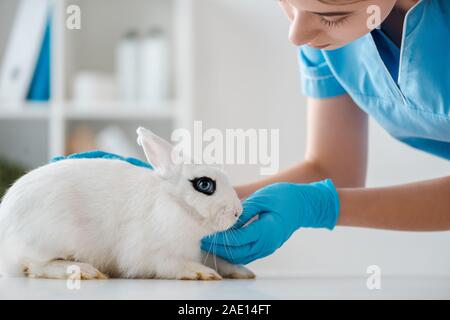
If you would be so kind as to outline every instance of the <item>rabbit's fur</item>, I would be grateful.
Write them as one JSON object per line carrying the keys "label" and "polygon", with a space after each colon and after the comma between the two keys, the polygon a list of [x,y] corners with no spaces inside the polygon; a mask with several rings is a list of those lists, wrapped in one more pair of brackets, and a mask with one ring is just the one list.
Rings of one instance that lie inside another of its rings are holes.
{"label": "rabbit's fur", "polygon": [[[70,159],[49,164],[29,172],[14,183],[5,195],[0,205],[0,274],[8,276],[24,276],[50,278],[69,278],[75,272],[83,279],[101,279],[106,277],[184,279],[219,279],[223,277],[244,278],[254,278],[253,273],[247,269],[201,253],[199,244],[201,237],[230,228],[239,217],[242,211],[241,203],[224,173],[209,166],[173,162],[173,147],[166,141],[143,128],[138,128],[138,140],[154,170],[131,165],[125,161],[104,159]],[[214,194],[208,195],[194,189],[192,179],[209,176],[217,185]]]}

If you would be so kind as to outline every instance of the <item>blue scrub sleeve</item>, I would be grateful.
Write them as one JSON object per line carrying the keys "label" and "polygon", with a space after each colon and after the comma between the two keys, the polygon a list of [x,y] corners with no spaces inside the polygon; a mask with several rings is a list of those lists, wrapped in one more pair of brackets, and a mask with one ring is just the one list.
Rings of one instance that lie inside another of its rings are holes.
{"label": "blue scrub sleeve", "polygon": [[346,93],[345,89],[340,84],[333,74],[320,50],[304,45],[300,47],[298,52],[301,75],[301,82],[303,94],[308,97],[319,98],[328,98],[342,95]]}

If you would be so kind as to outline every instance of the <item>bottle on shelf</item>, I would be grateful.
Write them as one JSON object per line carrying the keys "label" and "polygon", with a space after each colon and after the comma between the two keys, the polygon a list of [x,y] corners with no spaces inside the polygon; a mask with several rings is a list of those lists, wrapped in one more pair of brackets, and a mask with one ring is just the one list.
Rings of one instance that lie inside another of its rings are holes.
{"label": "bottle on shelf", "polygon": [[169,97],[170,83],[169,85],[170,71],[170,64],[168,39],[162,29],[156,27],[149,30],[149,32],[141,39],[139,48],[138,91],[139,100],[143,102],[157,102],[166,101]]}
{"label": "bottle on shelf", "polygon": [[116,69],[117,83],[119,98],[121,100],[129,102],[136,102],[138,98],[137,87],[138,89],[138,75],[139,39],[138,32],[134,30],[130,30],[120,41],[117,47],[116,56]]}

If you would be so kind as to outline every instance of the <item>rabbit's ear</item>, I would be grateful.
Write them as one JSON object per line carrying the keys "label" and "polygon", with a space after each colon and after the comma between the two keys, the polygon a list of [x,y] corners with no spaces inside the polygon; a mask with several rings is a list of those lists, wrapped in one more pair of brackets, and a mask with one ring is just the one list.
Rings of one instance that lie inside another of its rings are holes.
{"label": "rabbit's ear", "polygon": [[155,134],[149,130],[142,127],[139,127],[136,131],[138,135],[137,142],[143,149],[146,156],[147,161],[151,164],[158,174],[162,175],[166,175],[174,166],[171,156],[173,148],[171,144],[165,140]]}

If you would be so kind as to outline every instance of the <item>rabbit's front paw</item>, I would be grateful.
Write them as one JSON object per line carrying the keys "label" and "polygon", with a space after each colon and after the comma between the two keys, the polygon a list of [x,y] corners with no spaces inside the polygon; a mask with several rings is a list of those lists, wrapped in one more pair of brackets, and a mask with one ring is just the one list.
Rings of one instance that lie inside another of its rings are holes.
{"label": "rabbit's front paw", "polygon": [[188,265],[185,269],[176,276],[176,279],[181,280],[222,280],[222,277],[214,270],[203,265],[195,263],[193,263]]}
{"label": "rabbit's front paw", "polygon": [[108,279],[108,276],[98,270],[90,265],[86,264],[81,264],[82,266],[80,269],[80,276],[81,280],[103,280]]}
{"label": "rabbit's front paw", "polygon": [[233,265],[232,267],[220,270],[219,270],[221,274],[224,278],[235,279],[253,279],[256,277],[254,273],[252,271],[245,267],[241,265]]}
{"label": "rabbit's front paw", "polygon": [[214,255],[205,253],[201,253],[203,254],[203,260],[204,264],[208,266],[217,270],[220,275],[224,278],[233,279],[253,279],[256,277],[253,272],[242,265],[235,265]]}
{"label": "rabbit's front paw", "polygon": [[55,260],[49,262],[45,264],[35,264],[31,263],[27,266],[24,267],[23,271],[26,276],[32,278],[62,279],[66,279],[95,280],[93,279],[101,280],[109,278],[104,274],[89,264],[71,261],[59,260]]}

